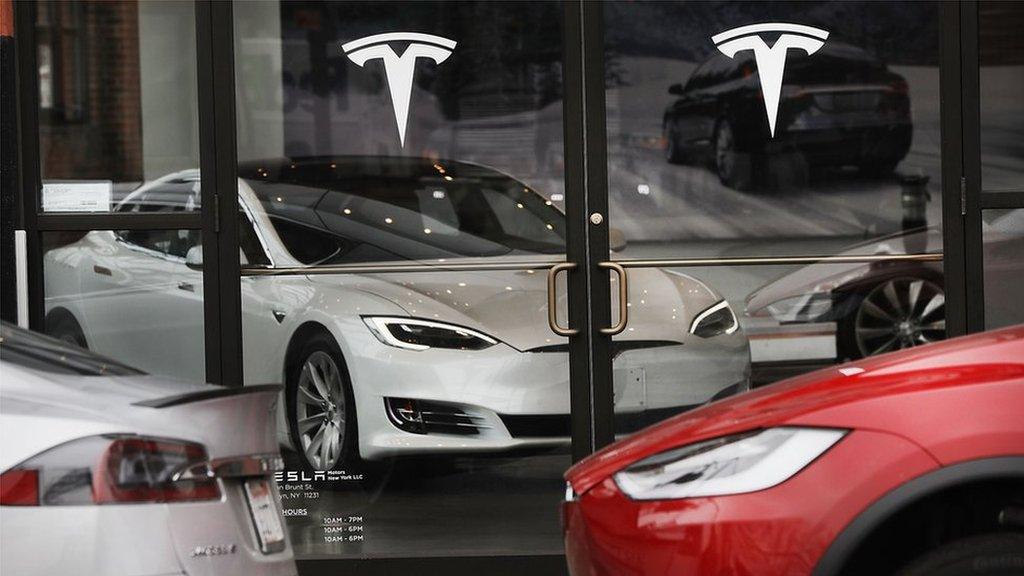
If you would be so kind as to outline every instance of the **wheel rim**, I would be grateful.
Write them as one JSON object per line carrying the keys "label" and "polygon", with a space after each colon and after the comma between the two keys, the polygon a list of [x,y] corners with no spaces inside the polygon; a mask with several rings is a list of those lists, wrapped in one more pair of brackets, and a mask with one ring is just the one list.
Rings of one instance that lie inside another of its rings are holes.
{"label": "wheel rim", "polygon": [[299,434],[303,452],[308,462],[317,470],[331,470],[338,463],[345,438],[346,410],[346,403],[340,370],[331,356],[325,352],[317,351],[308,356],[302,367],[297,386],[297,395],[295,420]]}
{"label": "wheel rim", "polygon": [[858,348],[864,357],[899,349],[903,349],[945,339],[944,293],[941,287],[930,281],[917,278],[898,278],[887,281],[872,289],[862,301],[858,309],[855,321],[855,335]]}
{"label": "wheel rim", "polygon": [[733,171],[734,159],[732,152],[733,148],[733,137],[729,123],[721,123],[719,127],[715,141],[715,160],[719,176],[726,181],[731,175]]}

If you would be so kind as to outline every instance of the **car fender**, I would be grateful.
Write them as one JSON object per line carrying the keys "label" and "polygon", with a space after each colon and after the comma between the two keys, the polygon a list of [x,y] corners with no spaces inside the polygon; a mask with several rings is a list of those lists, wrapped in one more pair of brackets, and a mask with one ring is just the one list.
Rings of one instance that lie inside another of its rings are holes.
{"label": "car fender", "polygon": [[873,531],[898,512],[927,496],[958,485],[979,481],[1015,478],[1024,479],[1024,456],[1013,456],[972,460],[941,468],[919,476],[890,491],[863,511],[841,531],[819,560],[813,572],[812,576],[831,576],[840,574],[845,564],[859,546]]}

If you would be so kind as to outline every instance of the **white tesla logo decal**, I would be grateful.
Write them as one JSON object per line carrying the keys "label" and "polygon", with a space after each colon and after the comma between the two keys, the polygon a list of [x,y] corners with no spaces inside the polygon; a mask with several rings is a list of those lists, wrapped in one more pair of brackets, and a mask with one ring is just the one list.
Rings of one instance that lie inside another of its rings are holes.
{"label": "white tesla logo decal", "polygon": [[[349,59],[362,68],[368,60],[383,59],[384,66],[401,144],[404,148],[404,143],[416,60],[420,58],[429,58],[437,64],[444,62],[450,55],[457,42],[434,35],[419,33],[397,32],[373,35],[342,44],[342,49]],[[408,46],[400,57],[388,43],[392,42],[409,42]]]}
{"label": "white tesla logo decal", "polygon": [[[829,34],[827,31],[808,26],[788,23],[764,23],[739,27],[715,35],[711,39],[722,53],[732,59],[736,53],[745,50],[753,50],[758,70],[766,112],[771,133],[774,138],[776,121],[787,52],[791,48],[803,49],[810,56],[822,47]],[[782,32],[773,46],[769,47],[759,34],[771,32]]]}

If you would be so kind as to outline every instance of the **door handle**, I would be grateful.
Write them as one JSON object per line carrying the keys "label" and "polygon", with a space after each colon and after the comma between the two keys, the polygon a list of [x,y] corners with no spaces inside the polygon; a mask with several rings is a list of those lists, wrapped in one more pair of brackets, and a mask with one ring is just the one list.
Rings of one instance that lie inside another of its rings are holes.
{"label": "door handle", "polygon": [[195,292],[195,288],[192,283],[184,282],[180,282],[177,284],[178,289],[191,292]]}
{"label": "door handle", "polygon": [[573,336],[579,333],[578,329],[564,328],[558,324],[557,315],[556,280],[558,274],[563,271],[570,271],[578,266],[574,263],[562,263],[554,265],[549,271],[547,279],[548,313],[548,320],[550,329],[555,333],[561,336]]}
{"label": "door handle", "polygon": [[626,271],[620,264],[613,262],[600,262],[598,266],[615,272],[619,278],[619,317],[618,322],[615,326],[600,329],[601,333],[609,336],[613,336],[624,331],[628,321],[628,276]]}
{"label": "door handle", "polygon": [[94,265],[93,269],[94,273],[107,276],[112,276],[112,272],[109,268],[102,266],[98,265]]}

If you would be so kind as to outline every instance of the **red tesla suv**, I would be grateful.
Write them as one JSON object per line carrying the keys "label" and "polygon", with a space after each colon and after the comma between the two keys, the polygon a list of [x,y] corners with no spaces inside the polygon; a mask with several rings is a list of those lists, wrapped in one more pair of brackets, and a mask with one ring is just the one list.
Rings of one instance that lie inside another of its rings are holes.
{"label": "red tesla suv", "polygon": [[1022,325],[866,359],[808,374],[688,412],[603,449],[570,469],[563,517],[568,564],[574,576],[696,574],[781,574],[1024,575],[1024,329]]}

